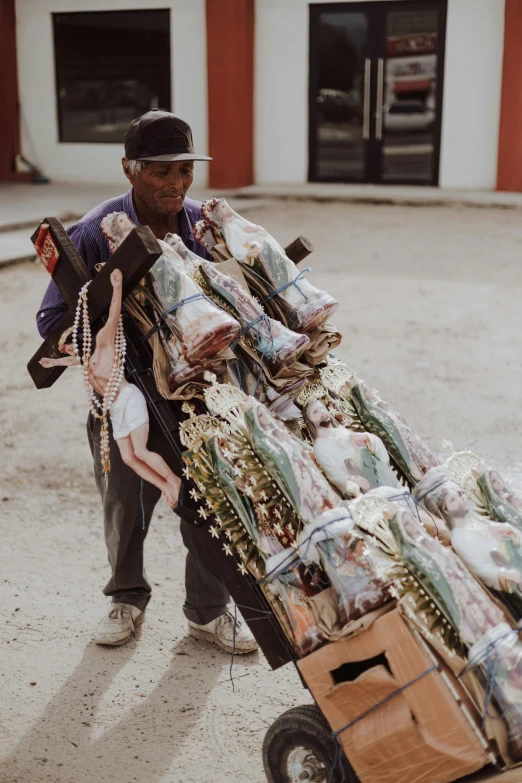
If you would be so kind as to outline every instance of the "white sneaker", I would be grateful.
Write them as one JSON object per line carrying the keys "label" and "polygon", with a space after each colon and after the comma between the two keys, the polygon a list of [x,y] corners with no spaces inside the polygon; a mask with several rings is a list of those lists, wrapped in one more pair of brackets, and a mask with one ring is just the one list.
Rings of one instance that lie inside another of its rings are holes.
{"label": "white sneaker", "polygon": [[95,633],[94,640],[97,644],[104,645],[117,646],[125,644],[132,636],[136,627],[143,623],[145,618],[145,612],[132,605],[123,603],[113,603],[111,608],[108,613],[99,623]]}
{"label": "white sneaker", "polygon": [[239,654],[244,654],[252,652],[258,649],[258,645],[248,626],[238,618],[234,635],[234,617],[231,612],[227,612],[207,624],[203,625],[188,621],[189,634],[193,637],[206,640],[217,645],[227,652]]}

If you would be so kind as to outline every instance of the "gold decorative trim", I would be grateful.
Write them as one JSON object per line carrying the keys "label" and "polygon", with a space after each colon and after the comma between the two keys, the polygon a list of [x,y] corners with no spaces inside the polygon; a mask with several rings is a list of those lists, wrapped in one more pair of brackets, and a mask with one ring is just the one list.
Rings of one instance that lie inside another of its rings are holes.
{"label": "gold decorative trim", "polygon": [[196,453],[208,439],[219,432],[224,434],[228,434],[229,428],[225,422],[211,415],[205,414],[197,416],[195,413],[195,405],[185,402],[182,407],[183,412],[188,413],[190,417],[182,422],[179,429],[180,433],[180,438],[182,445]]}
{"label": "gold decorative trim", "polygon": [[328,397],[328,392],[326,387],[318,381],[307,384],[300,392],[296,399],[297,404],[303,407],[311,400],[324,399],[322,398]]}
{"label": "gold decorative trim", "polygon": [[351,381],[352,385],[358,382],[358,378],[354,370],[347,365],[340,363],[330,363],[319,371],[322,384],[329,390],[337,394],[346,383]]}
{"label": "gold decorative trim", "polygon": [[204,390],[205,402],[210,413],[218,416],[225,417],[232,409],[236,408],[248,399],[248,396],[238,388],[228,383],[222,384],[218,383],[216,375],[206,370],[203,378],[213,384]]}

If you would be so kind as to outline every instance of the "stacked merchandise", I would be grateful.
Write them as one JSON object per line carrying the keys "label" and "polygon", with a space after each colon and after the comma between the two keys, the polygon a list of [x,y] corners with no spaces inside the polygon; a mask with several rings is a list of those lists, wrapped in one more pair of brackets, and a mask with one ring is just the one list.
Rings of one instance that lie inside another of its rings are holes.
{"label": "stacked merchandise", "polygon": [[[497,474],[470,453],[453,454],[442,464],[397,412],[351,369],[331,354],[341,337],[328,320],[338,304],[330,295],[313,287],[267,231],[241,218],[221,198],[204,204],[204,218],[194,230],[216,260],[213,264],[190,253],[177,236],[166,236],[164,252],[139,289],[134,301],[146,339],[158,338],[169,361],[168,388],[172,394],[183,382],[186,418],[180,428],[187,474],[196,482],[201,518],[212,520],[211,534],[222,538],[225,551],[237,559],[239,571],[255,576],[292,644],[305,677],[362,781],[429,781],[436,765],[439,781],[451,781],[498,758],[509,766],[522,761],[522,650],[517,626],[522,614],[522,501]],[[104,232],[117,245],[116,227],[126,223],[121,214],[105,220]],[[357,660],[360,674],[343,680],[343,665]],[[405,744],[398,761],[397,742]]]}

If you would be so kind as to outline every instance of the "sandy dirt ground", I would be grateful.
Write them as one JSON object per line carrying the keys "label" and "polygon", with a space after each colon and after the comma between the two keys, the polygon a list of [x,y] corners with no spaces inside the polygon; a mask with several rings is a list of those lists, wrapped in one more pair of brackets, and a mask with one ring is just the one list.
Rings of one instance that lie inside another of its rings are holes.
{"label": "sandy dirt ground", "polygon": [[[102,649],[91,643],[91,634],[107,603],[100,591],[108,576],[100,512],[85,433],[86,406],[78,370],[69,370],[51,390],[36,391],[24,365],[40,343],[33,318],[48,279],[44,268],[30,263],[0,271],[0,515],[1,519],[0,682],[0,783],[244,783],[263,783],[261,748],[265,730],[287,708],[310,700],[291,665],[272,673],[260,654],[235,660],[235,692],[229,680],[229,655],[187,637],[182,611],[184,554],[176,519],[165,506],[157,509],[146,545],[147,572],[155,591],[140,636],[121,649]],[[437,451],[442,437],[452,440],[457,448],[470,447],[491,460],[516,486],[521,487],[520,412],[521,367],[522,213],[516,210],[461,208],[424,208],[280,202],[267,204],[252,217],[286,243],[302,232],[314,240],[311,281],[337,295],[341,305],[335,321],[345,337],[338,354],[381,391]]]}

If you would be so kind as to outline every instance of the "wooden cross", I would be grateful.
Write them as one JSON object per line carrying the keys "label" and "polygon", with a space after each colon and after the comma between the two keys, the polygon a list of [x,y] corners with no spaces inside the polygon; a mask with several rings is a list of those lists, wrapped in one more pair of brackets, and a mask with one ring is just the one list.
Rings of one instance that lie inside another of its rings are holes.
{"label": "wooden cross", "polygon": [[[212,520],[203,523],[189,497],[190,482],[183,481],[177,511],[183,518],[207,529],[203,557],[212,566],[218,565],[222,579],[273,669],[295,659],[295,655],[259,586],[250,574],[240,575],[235,559],[226,556],[220,539],[213,538],[208,530]],[[58,342],[63,333],[73,325],[80,289],[93,277],[59,220],[47,217],[31,237],[39,256],[51,274],[68,306],[68,311],[28,363],[28,370],[38,390],[52,386],[66,368],[62,367],[44,368],[38,363],[42,357],[59,358]],[[184,465],[179,437],[179,424],[185,417],[181,410],[181,403],[164,399],[157,390],[152,370],[152,354],[148,345],[144,343],[138,326],[128,314],[123,315],[127,342],[126,365],[134,382],[144,393],[164,441],[162,453],[173,470],[180,476]],[[109,309],[112,293],[110,274],[116,267],[123,272],[122,295],[123,301],[151,268],[163,251],[149,227],[142,226],[134,229],[93,279],[89,287],[89,315],[92,323],[98,321]],[[311,242],[300,236],[287,249],[297,263],[311,252]]]}
{"label": "wooden cross", "polygon": [[[39,256],[49,271],[68,307],[68,311],[28,363],[28,370],[37,388],[51,387],[66,368],[62,367],[44,368],[38,362],[43,357],[60,358],[58,343],[63,333],[73,325],[80,289],[93,277],[59,220],[47,217],[31,237]],[[150,269],[163,252],[150,227],[143,226],[134,229],[102,268],[89,287],[89,315],[92,324],[108,311],[112,295],[112,287],[109,282],[112,271],[119,268],[122,272],[122,299],[126,298]]]}

